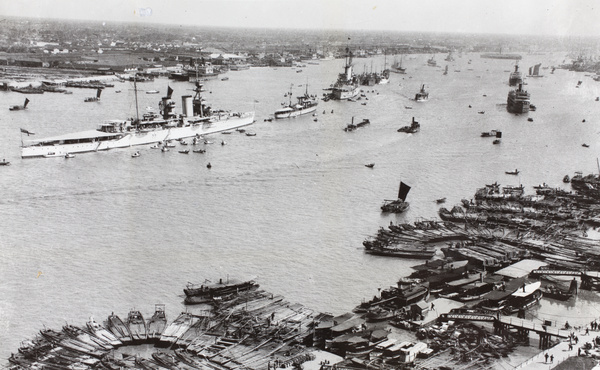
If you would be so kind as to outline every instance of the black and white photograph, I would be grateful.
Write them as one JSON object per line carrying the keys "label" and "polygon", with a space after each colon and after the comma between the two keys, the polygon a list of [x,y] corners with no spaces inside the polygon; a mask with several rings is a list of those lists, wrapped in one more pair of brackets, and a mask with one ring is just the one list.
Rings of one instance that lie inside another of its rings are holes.
{"label": "black and white photograph", "polygon": [[600,369],[600,2],[592,0],[197,0],[0,0],[0,367],[11,370],[190,369],[221,370],[301,370],[416,369],[425,370]]}

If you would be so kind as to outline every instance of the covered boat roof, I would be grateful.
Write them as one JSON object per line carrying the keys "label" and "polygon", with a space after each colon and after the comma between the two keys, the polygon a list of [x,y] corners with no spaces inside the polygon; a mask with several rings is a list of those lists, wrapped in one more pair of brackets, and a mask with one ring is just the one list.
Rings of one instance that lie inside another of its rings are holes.
{"label": "covered boat roof", "polygon": [[540,267],[547,266],[547,263],[540,261],[528,259],[525,259],[497,271],[496,274],[512,278],[520,278],[529,275],[531,271],[539,269]]}
{"label": "covered boat roof", "polygon": [[542,283],[538,281],[530,284],[525,284],[520,288],[512,294],[512,296],[519,297],[526,297],[530,295],[540,288],[541,284]]}

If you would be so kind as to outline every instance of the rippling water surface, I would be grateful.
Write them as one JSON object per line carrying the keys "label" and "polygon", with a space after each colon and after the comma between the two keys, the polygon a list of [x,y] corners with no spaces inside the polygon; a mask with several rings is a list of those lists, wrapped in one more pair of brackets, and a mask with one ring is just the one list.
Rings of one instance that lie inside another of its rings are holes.
{"label": "rippling water surface", "polygon": [[[426,54],[404,58],[409,75],[392,75],[391,84],[365,88],[368,99],[357,102],[319,102],[318,121],[309,116],[279,121],[263,122],[284,101],[291,82],[297,97],[309,83],[309,93],[321,95],[342,69],[343,60],[321,61],[319,66],[307,65],[300,74],[289,68],[260,68],[228,73],[229,81],[206,81],[206,99],[216,108],[258,112],[254,138],[237,133],[212,135],[206,154],[163,153],[143,147],[77,155],[74,159],[20,159],[20,126],[36,133],[36,138],[94,128],[101,121],[135,116],[134,88],[127,82],[105,90],[100,103],[83,103],[84,97],[96,94],[91,90],[73,89],[73,95],[50,94],[28,96],[31,102],[27,111],[8,112],[7,105],[23,103],[24,95],[0,91],[0,155],[13,163],[0,169],[1,256],[0,282],[0,358],[7,358],[22,340],[33,337],[43,325],[57,329],[66,323],[83,324],[90,315],[101,321],[113,311],[124,318],[133,307],[150,317],[155,303],[165,303],[170,320],[183,310],[182,289],[186,283],[227,277],[256,277],[263,288],[320,311],[341,314],[408,273],[415,262],[364,255],[361,242],[389,222],[411,222],[420,217],[437,218],[436,198],[447,197],[447,208],[472,195],[476,188],[488,183],[562,186],[561,177],[576,170],[594,172],[600,149],[600,101],[600,84],[581,74],[560,70],[539,79],[529,79],[527,87],[538,110],[529,114],[535,121],[506,113],[507,80],[513,61],[480,59],[478,55],[466,55],[449,64],[449,75],[425,65]],[[192,84],[161,79],[139,85],[139,108],[156,107],[159,96],[144,94],[144,90],[173,88],[178,106],[182,95],[191,94]],[[400,179],[413,187],[408,197],[412,207],[403,215],[382,215],[379,208],[383,199],[395,197]],[[562,62],[562,55],[526,55],[520,69],[541,61],[545,66]],[[354,118],[370,118],[371,125],[348,134],[341,130]],[[421,132],[410,135],[395,132],[397,128],[409,124],[413,115],[421,124]],[[503,130],[502,145],[492,145],[492,140],[479,138],[480,131]],[[410,100],[423,82],[428,88],[431,100],[421,104]],[[371,59],[356,59],[356,70],[371,66]],[[523,172],[517,177],[503,174],[515,168]],[[131,152],[140,149],[142,156],[131,159]],[[383,66],[383,57],[377,57],[373,65]],[[373,170],[363,166],[374,161]]]}

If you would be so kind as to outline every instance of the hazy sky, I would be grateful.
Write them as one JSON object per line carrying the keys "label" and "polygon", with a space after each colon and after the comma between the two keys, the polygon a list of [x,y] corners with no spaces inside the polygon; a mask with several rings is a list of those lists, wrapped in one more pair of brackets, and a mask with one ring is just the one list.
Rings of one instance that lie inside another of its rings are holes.
{"label": "hazy sky", "polygon": [[301,0],[95,0],[0,0],[0,15],[78,19],[105,21],[123,21],[211,26],[328,29],[350,29],[482,33],[564,35],[581,35],[600,36],[600,1],[596,0]]}

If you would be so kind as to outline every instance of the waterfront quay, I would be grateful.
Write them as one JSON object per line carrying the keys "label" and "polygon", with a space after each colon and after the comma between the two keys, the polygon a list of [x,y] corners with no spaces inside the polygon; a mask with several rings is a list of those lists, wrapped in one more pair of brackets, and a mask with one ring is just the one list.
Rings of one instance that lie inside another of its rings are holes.
{"label": "waterfront quay", "polygon": [[[185,302],[203,309],[193,312],[186,310],[168,324],[162,306],[158,305],[152,318],[146,321],[138,311],[130,312],[125,321],[112,313],[103,325],[91,320],[82,326],[65,325],[62,331],[44,327],[37,337],[23,342],[10,358],[11,369],[47,368],[116,369],[130,368],[213,369],[272,369],[293,367],[330,369],[395,368],[415,367],[420,369],[457,368],[501,368],[505,365],[523,369],[551,368],[595,359],[598,355],[600,325],[597,317],[585,322],[565,315],[556,317],[536,311],[542,299],[560,304],[593,305],[598,299],[599,262],[598,241],[587,234],[596,234],[600,197],[597,175],[574,177],[573,192],[536,186],[536,196],[526,195],[524,189],[501,191],[497,184],[478,189],[473,200],[463,200],[466,211],[453,210],[453,221],[418,221],[413,224],[391,224],[389,229],[381,229],[370,243],[382,248],[402,248],[408,245],[421,244],[437,249],[436,257],[414,266],[414,273],[400,278],[395,285],[378,291],[372,299],[363,301],[351,312],[337,316],[316,311],[260,289],[254,282],[229,281],[185,290],[186,295],[202,295],[198,299]],[[536,203],[545,204],[536,222],[517,221],[515,207],[520,203],[536,209]],[[558,223],[551,215],[567,212],[580,215],[575,221],[570,216]],[[485,207],[486,219],[476,213]]]}

